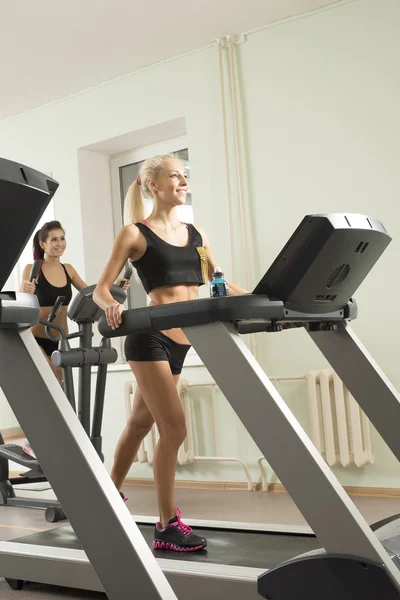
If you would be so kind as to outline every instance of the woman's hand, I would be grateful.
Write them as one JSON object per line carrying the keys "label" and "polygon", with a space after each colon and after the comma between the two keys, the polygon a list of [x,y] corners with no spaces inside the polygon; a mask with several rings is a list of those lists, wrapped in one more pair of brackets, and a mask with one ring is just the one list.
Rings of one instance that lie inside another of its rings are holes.
{"label": "woman's hand", "polygon": [[122,312],[125,310],[123,305],[115,302],[105,308],[105,314],[108,325],[113,329],[117,329],[122,322]]}
{"label": "woman's hand", "polygon": [[21,290],[21,292],[32,294],[34,294],[35,293],[36,285],[35,283],[28,280],[24,280],[22,283]]}

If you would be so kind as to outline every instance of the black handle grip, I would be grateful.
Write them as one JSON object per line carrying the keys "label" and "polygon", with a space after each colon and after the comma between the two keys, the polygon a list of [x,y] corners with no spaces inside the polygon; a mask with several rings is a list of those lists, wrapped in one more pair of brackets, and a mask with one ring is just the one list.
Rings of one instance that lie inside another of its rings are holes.
{"label": "black handle grip", "polygon": [[125,269],[124,274],[122,280],[118,286],[122,288],[125,283],[125,281],[130,281],[130,280],[132,276],[133,270],[129,262],[128,261],[125,265]]}
{"label": "black handle grip", "polygon": [[104,315],[99,320],[98,328],[101,335],[107,338],[118,337],[124,336],[136,331],[143,332],[155,331],[151,323],[151,308],[143,307],[144,308],[133,309],[122,312],[122,322],[119,328],[113,330],[108,324]]}
{"label": "black handle grip", "polygon": [[65,300],[65,296],[58,296],[56,300],[48,317],[48,322],[52,322],[58,313]]}
{"label": "black handle grip", "polygon": [[43,260],[41,259],[34,261],[30,272],[29,279],[31,282],[36,279],[41,269]]}

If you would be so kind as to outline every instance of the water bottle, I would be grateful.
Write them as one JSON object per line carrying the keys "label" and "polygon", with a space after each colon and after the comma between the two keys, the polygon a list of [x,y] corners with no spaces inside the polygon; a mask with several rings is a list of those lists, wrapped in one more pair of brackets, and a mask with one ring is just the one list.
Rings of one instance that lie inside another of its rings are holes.
{"label": "water bottle", "polygon": [[210,284],[210,296],[213,298],[227,296],[229,295],[229,290],[227,282],[224,278],[224,274],[220,268],[216,267],[213,273],[213,278]]}

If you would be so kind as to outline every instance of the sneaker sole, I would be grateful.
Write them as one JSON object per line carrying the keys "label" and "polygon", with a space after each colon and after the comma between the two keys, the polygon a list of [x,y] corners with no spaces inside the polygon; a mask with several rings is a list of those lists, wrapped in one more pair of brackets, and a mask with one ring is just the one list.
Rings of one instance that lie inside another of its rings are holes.
{"label": "sneaker sole", "polygon": [[191,552],[201,550],[205,548],[205,546],[204,545],[200,545],[192,547],[184,547],[178,546],[174,544],[169,543],[156,540],[153,540],[152,544],[155,549],[169,550],[173,551],[182,552]]}

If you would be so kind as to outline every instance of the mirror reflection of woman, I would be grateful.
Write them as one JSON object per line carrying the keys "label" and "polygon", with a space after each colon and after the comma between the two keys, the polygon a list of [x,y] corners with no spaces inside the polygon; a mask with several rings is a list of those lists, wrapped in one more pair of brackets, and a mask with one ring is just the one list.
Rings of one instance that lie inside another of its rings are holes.
{"label": "mirror reflection of woman", "polygon": [[[53,322],[60,327],[68,334],[68,324],[67,317],[68,307],[72,297],[72,287],[79,291],[88,286],[70,263],[62,263],[61,259],[67,247],[65,231],[59,221],[54,220],[46,223],[36,232],[33,242],[33,260],[42,260],[41,269],[35,281],[28,281],[32,264],[26,265],[23,271],[21,288],[22,292],[35,294],[38,298],[40,307],[40,319],[47,320],[58,296],[64,296],[65,300]],[[38,324],[30,328],[60,384],[63,376],[62,369],[54,366],[51,361],[51,355],[58,348],[58,343],[51,340],[47,337],[44,325]],[[116,284],[121,286],[125,291],[130,285],[129,281],[118,279]],[[56,330],[52,330],[53,336],[58,337]]]}
{"label": "mirror reflection of woman", "polygon": [[[68,334],[68,325],[67,318],[68,306],[72,297],[72,286],[79,291],[87,286],[73,266],[67,263],[63,264],[61,260],[67,245],[65,231],[60,222],[55,220],[46,223],[35,234],[33,244],[33,260],[42,260],[42,266],[37,278],[33,282],[29,281],[29,275],[33,264],[26,265],[23,271],[21,288],[22,292],[34,294],[38,297],[40,308],[40,319],[47,320],[55,302],[58,296],[64,296],[65,300],[53,322],[62,328]],[[53,365],[51,361],[51,355],[58,348],[58,343],[51,340],[47,337],[44,325],[36,324],[30,329],[60,383],[62,379],[62,369]],[[52,330],[53,336],[58,337],[56,330]]]}

